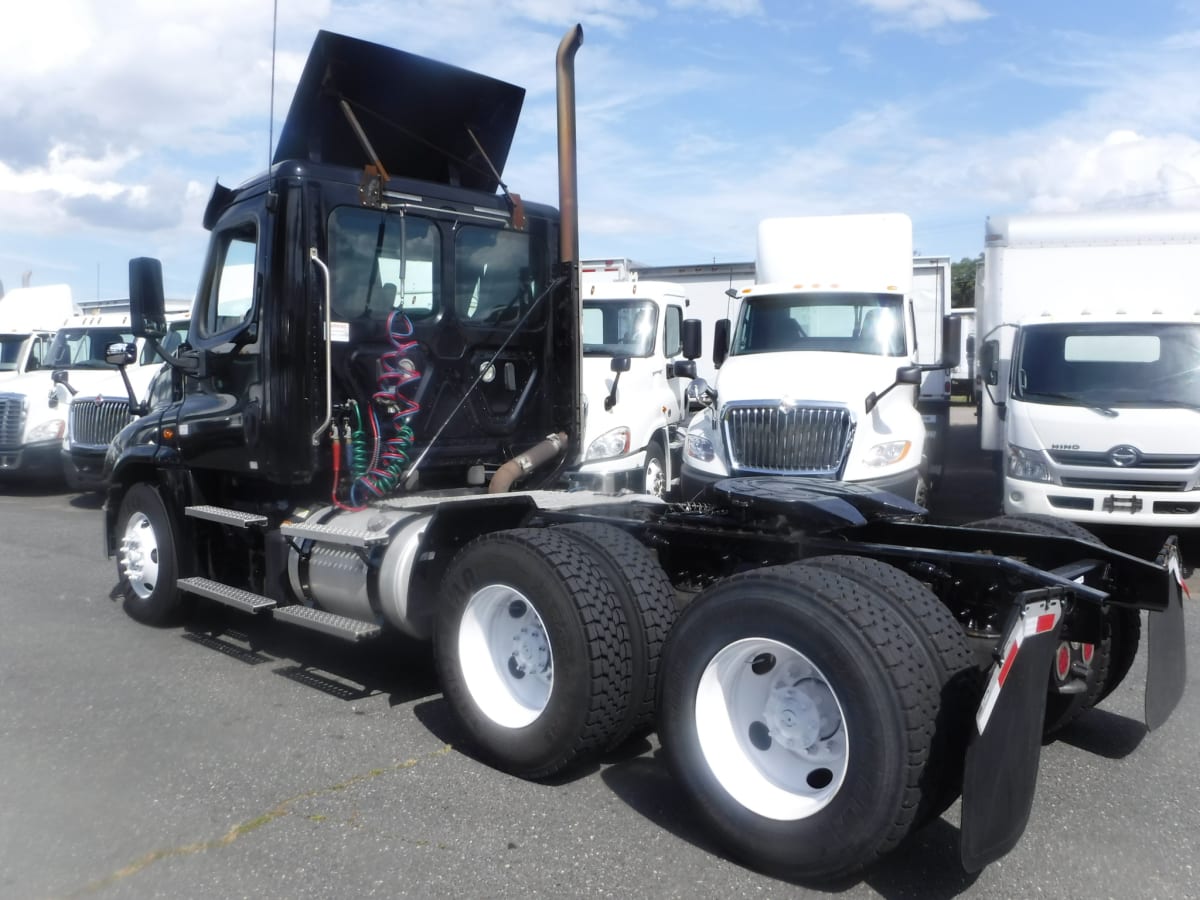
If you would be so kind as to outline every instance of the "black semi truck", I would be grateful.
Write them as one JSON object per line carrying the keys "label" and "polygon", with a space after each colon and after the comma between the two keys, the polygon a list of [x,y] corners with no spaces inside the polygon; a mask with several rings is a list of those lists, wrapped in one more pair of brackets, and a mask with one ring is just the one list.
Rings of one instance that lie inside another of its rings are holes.
{"label": "black semi truck", "polygon": [[[498,767],[537,780],[657,728],[670,767],[724,846],[749,865],[804,881],[838,878],[868,865],[962,796],[962,862],[972,871],[1005,854],[1019,838],[1031,809],[1042,737],[1112,692],[1131,666],[1148,610],[1147,724],[1161,725],[1180,698],[1185,681],[1180,562],[1174,539],[1151,561],[1116,552],[1070,522],[1010,517],[954,528],[923,524],[921,508],[895,496],[826,480],[767,476],[725,480],[702,505],[591,489],[577,474],[582,426],[573,60],[583,32],[574,27],[558,47],[560,209],[521,200],[501,180],[524,91],[495,79],[327,31],[318,34],[268,171],[233,190],[216,185],[203,220],[212,237],[186,344],[170,354],[171,394],[120,433],[107,451],[105,529],[128,615],[147,624],[176,622],[197,599],[357,642],[394,630],[431,644],[444,697],[477,748]],[[129,264],[134,330],[154,342],[165,336],[160,264],[140,258]],[[701,334],[690,323],[685,344],[698,356]],[[120,364],[129,348],[114,344],[109,359]],[[798,432],[763,439],[804,441]]]}

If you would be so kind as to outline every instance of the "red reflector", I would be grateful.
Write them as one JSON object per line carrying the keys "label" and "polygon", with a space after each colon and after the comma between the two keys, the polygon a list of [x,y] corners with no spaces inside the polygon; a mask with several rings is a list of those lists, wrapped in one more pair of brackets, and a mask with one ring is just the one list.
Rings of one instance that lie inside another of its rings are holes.
{"label": "red reflector", "polygon": [[1053,614],[1045,614],[1038,617],[1035,633],[1039,634],[1050,631],[1054,628],[1056,621],[1056,616]]}
{"label": "red reflector", "polygon": [[1014,642],[1010,646],[1009,652],[1006,656],[998,675],[998,685],[1003,686],[1016,657],[1017,653],[1019,649],[1019,645]]}

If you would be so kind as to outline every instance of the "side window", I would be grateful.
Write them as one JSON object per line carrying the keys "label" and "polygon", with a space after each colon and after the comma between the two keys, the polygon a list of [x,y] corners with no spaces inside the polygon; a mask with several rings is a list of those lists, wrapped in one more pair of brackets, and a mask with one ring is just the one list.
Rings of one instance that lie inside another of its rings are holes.
{"label": "side window", "polygon": [[257,230],[254,223],[246,223],[231,229],[221,235],[211,282],[204,300],[204,314],[200,321],[203,336],[214,336],[230,332],[250,319],[253,313],[257,240]]}
{"label": "side window", "polygon": [[672,305],[667,307],[664,328],[664,343],[663,348],[664,356],[669,358],[679,355],[682,351],[681,326],[683,316],[682,307]]}
{"label": "side window", "polygon": [[44,360],[46,348],[46,343],[41,336],[34,336],[31,347],[28,368],[31,371],[41,367]]}

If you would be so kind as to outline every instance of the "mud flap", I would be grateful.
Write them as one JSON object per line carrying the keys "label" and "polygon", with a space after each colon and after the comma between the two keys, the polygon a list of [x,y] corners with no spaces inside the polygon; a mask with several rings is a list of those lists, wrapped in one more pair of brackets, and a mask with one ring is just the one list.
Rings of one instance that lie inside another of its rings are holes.
{"label": "mud flap", "polygon": [[1033,801],[1039,763],[1049,674],[1055,656],[1062,617],[1061,593],[1057,588],[1025,592],[1001,643],[1003,655],[991,669],[966,756],[961,817],[961,859],[965,870],[974,873],[1015,847],[1026,826]]}
{"label": "mud flap", "polygon": [[1145,724],[1150,731],[1164,724],[1171,715],[1183,694],[1186,680],[1186,652],[1182,595],[1185,588],[1176,536],[1171,536],[1157,559],[1168,571],[1168,604],[1162,612],[1148,612],[1148,654],[1145,693]]}

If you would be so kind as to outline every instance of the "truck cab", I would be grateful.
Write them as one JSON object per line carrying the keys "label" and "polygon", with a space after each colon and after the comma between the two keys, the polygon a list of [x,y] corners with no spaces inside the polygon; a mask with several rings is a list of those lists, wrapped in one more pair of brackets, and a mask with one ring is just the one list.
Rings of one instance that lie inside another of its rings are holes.
{"label": "truck cab", "polygon": [[57,329],[78,313],[68,285],[49,285],[14,289],[0,296],[0,383],[41,368]]}
{"label": "truck cab", "polygon": [[141,339],[133,347],[136,364],[124,366],[124,372],[114,371],[106,378],[81,390],[75,387],[70,373],[63,383],[69,394],[65,433],[61,449],[64,477],[69,488],[78,491],[99,491],[105,486],[103,467],[109,443],[122,428],[151,408],[153,394],[163,395],[165,389],[151,391],[152,382],[169,379],[169,369],[164,360],[173,355],[186,340],[190,315],[184,311],[165,313],[168,331],[158,348]]}
{"label": "truck cab", "polygon": [[681,424],[686,420],[685,390],[696,373],[695,362],[683,356],[682,331],[688,297],[678,284],[642,280],[628,270],[615,279],[601,274],[612,269],[581,263],[583,381],[587,408],[583,464],[579,470],[579,481],[609,488],[630,488],[662,497],[669,493],[678,476],[683,438]]}
{"label": "truck cab", "polygon": [[70,318],[56,333],[48,347],[38,369],[5,382],[0,393],[0,476],[29,475],[59,477],[62,472],[61,450],[66,428],[68,406],[74,393],[92,391],[117,375],[117,366],[108,361],[107,352],[112,344],[127,344],[135,341],[127,301],[110,302]]}
{"label": "truck cab", "polygon": [[701,497],[709,486],[727,477],[746,475],[798,475],[863,483],[924,504],[927,488],[926,429],[916,405],[916,389],[923,377],[915,357],[915,325],[910,296],[913,270],[911,223],[906,215],[888,214],[765,220],[759,227],[756,284],[741,291],[741,310],[724,359],[718,346],[719,373],[715,385],[697,384],[692,393],[701,408],[689,425],[682,472],[684,498]]}

